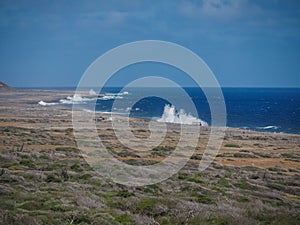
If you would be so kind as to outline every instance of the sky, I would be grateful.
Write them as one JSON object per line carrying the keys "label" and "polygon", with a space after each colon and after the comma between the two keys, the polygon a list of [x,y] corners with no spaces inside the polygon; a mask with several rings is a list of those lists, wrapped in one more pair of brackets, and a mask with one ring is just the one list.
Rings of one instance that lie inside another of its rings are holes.
{"label": "sky", "polygon": [[[160,40],[173,42],[181,45],[191,50],[201,57],[211,69],[222,87],[300,87],[300,1],[296,0],[176,0],[157,1],[153,0],[132,0],[128,1],[114,0],[61,0],[57,1],[45,0],[0,0],[0,80],[14,87],[57,87],[76,86],[84,72],[93,61],[110,49],[129,42],[143,40]],[[127,70],[115,80],[115,84],[122,84],[135,77],[134,70]],[[173,75],[178,77],[177,82],[183,85],[191,85],[184,75]],[[152,69],[147,64],[143,70],[150,70],[152,74],[159,71],[160,67]]]}

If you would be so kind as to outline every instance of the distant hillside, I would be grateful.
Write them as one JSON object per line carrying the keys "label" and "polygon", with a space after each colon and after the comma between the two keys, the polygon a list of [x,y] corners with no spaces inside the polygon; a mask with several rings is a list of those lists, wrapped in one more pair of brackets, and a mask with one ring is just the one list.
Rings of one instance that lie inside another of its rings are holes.
{"label": "distant hillside", "polygon": [[0,92],[7,91],[14,91],[15,89],[2,82],[0,82]]}

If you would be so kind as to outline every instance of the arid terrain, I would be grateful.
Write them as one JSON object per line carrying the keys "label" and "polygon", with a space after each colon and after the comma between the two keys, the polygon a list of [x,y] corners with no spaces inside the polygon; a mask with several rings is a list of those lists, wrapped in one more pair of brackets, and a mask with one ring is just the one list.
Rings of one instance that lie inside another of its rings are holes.
{"label": "arid terrain", "polygon": [[[180,172],[160,183],[138,187],[131,187],[118,184],[96,172],[84,159],[76,144],[73,133],[71,108],[56,106],[43,106],[36,104],[40,101],[54,101],[72,95],[71,91],[24,91],[4,90],[0,94],[0,224],[58,224],[180,224],[212,224],[216,225],[237,224],[300,224],[300,135],[270,133],[266,133],[228,128],[221,148],[216,158],[207,170],[199,173],[198,166],[209,137],[209,128],[202,128],[197,148],[191,159]],[[157,163],[170,154],[178,142],[179,126],[170,124],[164,141],[151,151],[138,154],[123,146],[116,137],[107,115],[103,115],[105,120],[96,122],[99,135],[107,148],[115,157],[129,164],[140,165]],[[140,119],[131,119],[132,131],[137,138],[147,138],[149,134],[147,127],[148,121]]]}

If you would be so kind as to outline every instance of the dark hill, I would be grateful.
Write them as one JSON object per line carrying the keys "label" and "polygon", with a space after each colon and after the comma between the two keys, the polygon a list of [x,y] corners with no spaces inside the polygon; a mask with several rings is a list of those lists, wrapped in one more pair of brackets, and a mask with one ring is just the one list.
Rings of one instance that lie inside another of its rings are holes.
{"label": "dark hill", "polygon": [[2,82],[0,82],[0,92],[7,91],[14,91],[15,89]]}

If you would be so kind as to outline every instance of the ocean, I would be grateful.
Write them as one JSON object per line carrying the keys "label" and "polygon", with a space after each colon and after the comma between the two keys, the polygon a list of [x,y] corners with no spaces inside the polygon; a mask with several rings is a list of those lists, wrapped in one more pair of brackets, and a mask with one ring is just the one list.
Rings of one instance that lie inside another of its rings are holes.
{"label": "ocean", "polygon": [[[195,106],[197,113],[189,111],[189,107],[181,107],[185,105],[176,105],[172,102],[185,102],[184,96],[174,88],[130,88],[122,90],[116,87],[105,87],[98,96],[93,90],[90,90],[90,97],[71,96],[58,102],[43,102],[41,98],[40,104],[45,106],[59,104],[67,106],[74,104],[78,104],[82,109],[93,110],[91,103],[96,98],[96,111],[107,113],[111,112],[115,113],[124,114],[129,113],[130,117],[134,117],[150,119],[171,122],[178,122],[178,118],[183,118],[187,121],[199,121],[205,125],[211,125],[211,117],[209,104],[203,92],[200,88],[189,87],[184,89]],[[231,127],[261,131],[270,132],[278,132],[300,134],[300,88],[222,88],[227,112],[227,126]],[[168,100],[162,98],[159,96],[168,96]],[[72,88],[59,88],[64,89],[72,90]],[[118,103],[116,108],[116,101]]]}

